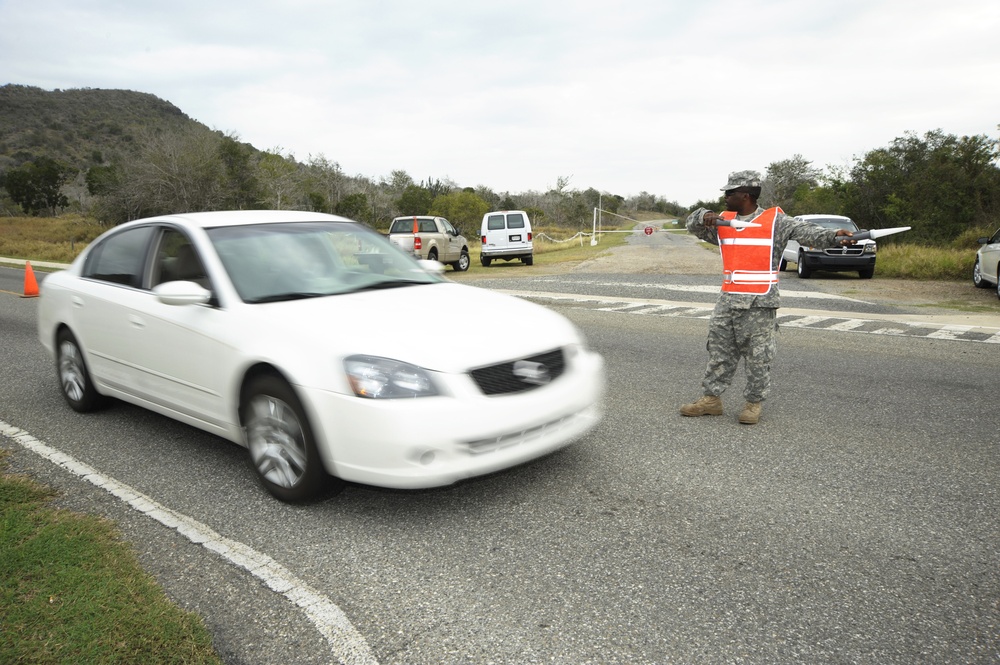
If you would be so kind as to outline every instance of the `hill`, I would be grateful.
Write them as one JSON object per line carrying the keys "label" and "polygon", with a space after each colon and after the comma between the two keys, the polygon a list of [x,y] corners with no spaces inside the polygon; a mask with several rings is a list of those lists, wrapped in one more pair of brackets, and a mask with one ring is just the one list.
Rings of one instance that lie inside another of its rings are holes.
{"label": "hill", "polygon": [[44,155],[65,162],[82,172],[93,165],[103,163],[107,155],[127,146],[140,131],[174,130],[185,129],[212,133],[210,128],[190,118],[174,105],[151,94],[126,90],[80,89],[48,91],[30,86],[8,84],[0,87],[0,172]]}

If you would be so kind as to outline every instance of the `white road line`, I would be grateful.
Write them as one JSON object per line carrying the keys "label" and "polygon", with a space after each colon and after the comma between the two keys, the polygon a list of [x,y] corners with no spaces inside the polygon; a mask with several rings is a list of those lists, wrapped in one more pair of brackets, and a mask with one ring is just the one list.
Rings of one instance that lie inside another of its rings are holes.
{"label": "white road line", "polygon": [[163,506],[132,488],[53,448],[22,430],[0,420],[0,434],[58,466],[108,492],[140,512],[181,534],[195,544],[201,545],[239,567],[243,568],[269,588],[285,597],[302,610],[331,646],[333,659],[345,665],[377,665],[377,661],[365,640],[338,606],[321,594],[311,588],[272,558],[242,543],[223,537],[206,525]]}
{"label": "white road line", "polygon": [[958,336],[973,329],[973,326],[961,325],[947,325],[927,335],[930,338],[956,340],[961,338]]}

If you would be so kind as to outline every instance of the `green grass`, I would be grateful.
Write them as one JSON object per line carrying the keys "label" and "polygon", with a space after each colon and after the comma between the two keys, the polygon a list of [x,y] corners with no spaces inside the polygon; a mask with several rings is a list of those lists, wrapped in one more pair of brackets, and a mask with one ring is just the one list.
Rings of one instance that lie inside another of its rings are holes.
{"label": "green grass", "polygon": [[7,473],[6,451],[0,451],[0,663],[36,664],[65,663],[111,664],[152,663],[221,663],[211,644],[211,637],[199,617],[173,606],[153,579],[142,570],[132,550],[109,521],[52,507],[53,491],[27,478]]}

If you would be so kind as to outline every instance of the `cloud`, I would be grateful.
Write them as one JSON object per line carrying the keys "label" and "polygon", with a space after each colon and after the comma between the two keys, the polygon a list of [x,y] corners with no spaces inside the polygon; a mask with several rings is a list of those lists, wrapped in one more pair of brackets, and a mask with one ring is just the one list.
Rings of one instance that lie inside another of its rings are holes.
{"label": "cloud", "polygon": [[30,3],[0,2],[0,68],[13,82],[46,88],[115,87],[153,93],[213,128],[235,132],[261,149],[278,147],[299,157],[323,154],[349,172],[375,177],[402,168],[416,179],[449,178],[463,186],[485,185],[499,191],[545,190],[565,176],[576,189],[591,187],[625,196],[645,191],[687,204],[717,195],[718,182],[731,170],[758,168],[799,153],[819,166],[842,165],[908,131],[995,135],[1000,94],[990,82],[1000,68],[994,37],[1000,25],[1000,5],[978,1],[820,0],[812,3],[755,0],[564,2],[549,0],[470,3],[453,0],[362,2],[295,0],[283,3],[181,2],[157,5],[100,0],[42,0]]}

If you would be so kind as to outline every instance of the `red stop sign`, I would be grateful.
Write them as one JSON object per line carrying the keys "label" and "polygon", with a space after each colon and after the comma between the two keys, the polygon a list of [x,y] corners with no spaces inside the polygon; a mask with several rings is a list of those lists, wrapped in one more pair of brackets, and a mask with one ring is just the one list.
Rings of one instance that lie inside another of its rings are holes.
{"label": "red stop sign", "polygon": [[644,228],[644,233],[647,235],[652,235],[653,231],[654,231],[653,227],[648,226]]}

